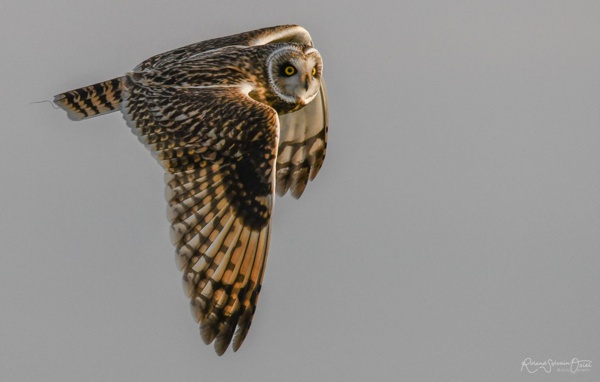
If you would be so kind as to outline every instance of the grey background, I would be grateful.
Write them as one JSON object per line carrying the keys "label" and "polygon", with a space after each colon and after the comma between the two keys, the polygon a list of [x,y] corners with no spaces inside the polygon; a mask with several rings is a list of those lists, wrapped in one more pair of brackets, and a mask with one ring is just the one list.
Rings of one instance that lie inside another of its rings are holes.
{"label": "grey background", "polygon": [[[599,380],[600,367],[600,230],[600,1],[396,1],[243,1],[117,2],[40,0],[19,2],[2,1],[0,13],[1,96],[0,163],[0,381],[366,381]],[[151,55],[200,40],[283,23],[299,23],[309,30],[324,58],[331,112],[329,149],[323,170],[301,199],[278,198],[268,268],[254,324],[242,349],[219,358],[201,341],[183,293],[168,234],[161,169],[116,114],[80,123],[68,121],[64,112],[31,101],[50,99],[57,93],[118,76]],[[521,373],[521,362],[528,357],[538,360],[588,359],[594,362],[589,373]]]}

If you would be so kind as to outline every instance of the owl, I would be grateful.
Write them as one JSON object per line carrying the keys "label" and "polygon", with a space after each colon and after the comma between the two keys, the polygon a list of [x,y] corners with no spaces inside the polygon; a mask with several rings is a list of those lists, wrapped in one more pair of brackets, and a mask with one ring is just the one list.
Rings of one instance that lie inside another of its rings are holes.
{"label": "owl", "polygon": [[308,181],[315,178],[325,159],[328,122],[328,110],[321,54],[315,49],[308,31],[298,25],[284,25],[203,41],[151,57],[123,76],[56,95],[54,102],[66,111],[71,120],[80,120],[121,110],[127,124],[165,169],[167,210],[177,265],[183,273],[184,291],[189,296],[193,315],[199,323],[201,337],[206,344],[214,343],[217,354],[222,355],[230,345],[236,352],[246,338],[255,311],[267,260],[271,231],[271,220],[275,193],[281,196],[289,191],[296,199],[301,196]]}

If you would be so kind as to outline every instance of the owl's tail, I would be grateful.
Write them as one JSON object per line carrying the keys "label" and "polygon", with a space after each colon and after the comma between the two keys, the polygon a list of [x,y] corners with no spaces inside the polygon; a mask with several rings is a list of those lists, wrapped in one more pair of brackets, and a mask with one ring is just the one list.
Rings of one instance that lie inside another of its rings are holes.
{"label": "owl's tail", "polygon": [[120,77],[63,93],[55,96],[54,102],[68,112],[68,117],[73,120],[79,120],[120,110],[124,77]]}

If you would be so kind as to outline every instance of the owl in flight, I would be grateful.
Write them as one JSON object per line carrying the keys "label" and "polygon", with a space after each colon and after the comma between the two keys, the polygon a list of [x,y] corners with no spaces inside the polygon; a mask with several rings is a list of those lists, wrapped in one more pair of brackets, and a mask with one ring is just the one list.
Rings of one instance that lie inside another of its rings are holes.
{"label": "owl in flight", "polygon": [[231,342],[234,351],[240,348],[249,330],[261,287],[269,246],[274,194],[284,195],[288,190],[296,199],[301,196],[308,181],[315,178],[325,159],[328,122],[327,96],[322,78],[323,62],[308,32],[300,26],[286,25],[261,29],[200,42],[151,57],[123,76],[56,95],[54,102],[67,111],[70,120],[79,120],[120,110],[128,125],[164,168],[172,244],[176,245],[176,261],[183,274],[184,288],[191,301],[193,315],[200,324],[201,337],[207,345],[213,342],[217,353],[222,356]]}

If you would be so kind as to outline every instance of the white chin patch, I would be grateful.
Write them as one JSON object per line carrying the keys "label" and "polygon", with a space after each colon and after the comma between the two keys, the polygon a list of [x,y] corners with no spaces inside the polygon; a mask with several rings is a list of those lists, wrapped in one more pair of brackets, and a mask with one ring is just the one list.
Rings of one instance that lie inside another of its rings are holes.
{"label": "white chin patch", "polygon": [[312,95],[307,97],[303,97],[301,98],[304,104],[306,105],[308,104],[317,96],[318,92],[316,92],[316,93]]}

